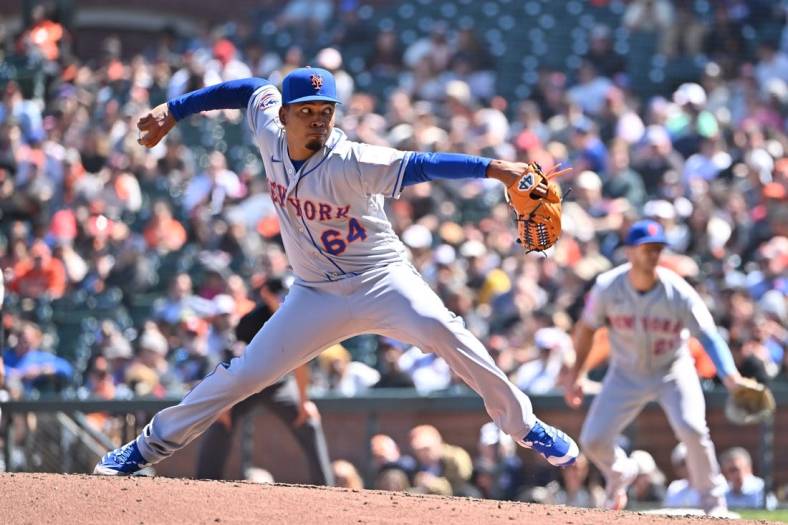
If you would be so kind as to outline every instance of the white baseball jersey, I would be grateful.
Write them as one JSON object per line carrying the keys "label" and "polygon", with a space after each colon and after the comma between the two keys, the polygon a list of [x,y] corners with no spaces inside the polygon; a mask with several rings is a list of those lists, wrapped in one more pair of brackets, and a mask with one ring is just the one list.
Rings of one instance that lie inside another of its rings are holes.
{"label": "white baseball jersey", "polygon": [[583,321],[593,328],[608,326],[611,354],[611,365],[641,375],[666,371],[680,357],[689,355],[688,337],[716,327],[708,309],[696,291],[683,279],[671,270],[661,267],[657,268],[657,285],[646,293],[640,293],[633,288],[628,277],[630,264],[624,264],[600,275],[590,293],[583,315]]}
{"label": "white baseball jersey", "polygon": [[337,280],[405,259],[405,249],[384,213],[383,196],[398,197],[401,190],[404,172],[410,153],[388,148],[349,141],[342,131],[335,128],[321,151],[309,158],[299,170],[295,169],[288,154],[285,132],[278,116],[282,98],[277,88],[269,84],[257,89],[250,100],[247,110],[248,121],[261,154],[272,198],[278,213],[284,245],[295,274],[306,282]]}

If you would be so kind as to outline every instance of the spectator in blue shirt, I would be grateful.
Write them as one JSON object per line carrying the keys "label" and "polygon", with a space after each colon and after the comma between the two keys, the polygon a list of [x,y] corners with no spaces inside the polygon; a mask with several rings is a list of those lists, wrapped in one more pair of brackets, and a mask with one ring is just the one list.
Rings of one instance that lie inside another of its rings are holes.
{"label": "spectator in blue shirt", "polygon": [[584,117],[577,120],[572,126],[571,143],[576,152],[572,161],[573,169],[576,174],[588,170],[598,173],[607,173],[608,152],[606,146],[600,139],[595,124],[589,119]]}
{"label": "spectator in blue shirt", "polygon": [[766,492],[765,483],[763,479],[753,474],[751,457],[747,450],[741,447],[734,447],[724,452],[720,457],[721,469],[728,482],[728,489],[726,493],[727,504],[730,509],[743,508],[762,508],[773,509],[777,505],[774,495]]}
{"label": "spectator in blue shirt", "polygon": [[41,350],[42,335],[38,326],[31,322],[23,322],[16,337],[16,342],[3,353],[3,360],[7,375],[11,378],[16,377],[21,381],[26,391],[35,389],[58,391],[70,382],[73,374],[73,368],[67,361],[48,352]]}

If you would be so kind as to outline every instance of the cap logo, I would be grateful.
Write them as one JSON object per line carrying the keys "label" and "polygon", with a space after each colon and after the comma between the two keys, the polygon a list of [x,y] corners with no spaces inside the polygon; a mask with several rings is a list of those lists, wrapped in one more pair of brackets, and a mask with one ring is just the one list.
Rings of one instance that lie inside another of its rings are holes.
{"label": "cap logo", "polygon": [[658,233],[658,227],[655,223],[651,223],[647,225],[648,234],[652,236],[659,234]]}
{"label": "cap logo", "polygon": [[311,84],[312,86],[316,91],[321,89],[323,85],[323,77],[317,74],[312,74],[310,80],[311,80]]}

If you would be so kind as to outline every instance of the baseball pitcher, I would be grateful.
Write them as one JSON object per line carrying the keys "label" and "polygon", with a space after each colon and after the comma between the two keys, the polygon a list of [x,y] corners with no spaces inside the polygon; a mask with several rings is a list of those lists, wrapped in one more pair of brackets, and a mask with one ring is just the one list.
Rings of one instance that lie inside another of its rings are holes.
{"label": "baseball pitcher", "polygon": [[[226,82],[192,92],[157,107],[139,121],[140,144],[152,148],[182,119],[201,111],[226,108],[244,108],[263,162],[271,196],[278,214],[284,246],[297,279],[282,305],[252,340],[241,357],[234,358],[228,366],[219,366],[177,404],[158,413],[135,440],[103,456],[93,472],[108,475],[129,474],[167,457],[202,433],[222,412],[318,355],[323,349],[358,334],[373,333],[391,337],[440,355],[469,386],[479,393],[492,420],[521,445],[535,450],[559,468],[573,463],[579,451],[572,438],[536,418],[529,398],[507,379],[478,339],[466,329],[462,320],[449,311],[407,260],[405,249],[384,213],[383,197],[398,197],[405,186],[435,179],[494,178],[504,183],[512,203],[548,210],[561,201],[555,185],[537,166],[456,154],[408,152],[350,141],[334,124],[337,99],[332,73],[320,68],[298,68],[284,77],[281,92],[265,79],[251,78]],[[533,213],[518,218],[521,237],[531,249],[540,249],[552,236],[559,223],[533,221]]]}

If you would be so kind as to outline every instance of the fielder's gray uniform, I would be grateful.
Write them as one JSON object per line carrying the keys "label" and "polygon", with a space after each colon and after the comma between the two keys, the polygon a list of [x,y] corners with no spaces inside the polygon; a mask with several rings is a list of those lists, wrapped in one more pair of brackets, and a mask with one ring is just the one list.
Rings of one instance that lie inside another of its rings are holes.
{"label": "fielder's gray uniform", "polygon": [[581,448],[605,475],[609,488],[617,488],[634,467],[623,450],[615,445],[616,438],[650,401],[657,401],[663,408],[676,435],[687,447],[687,464],[691,482],[701,494],[704,509],[709,510],[724,504],[725,480],[721,474],[705,418],[705,401],[698,376],[688,346],[689,337],[715,327],[711,314],[696,291],[682,278],[666,268],[657,268],[657,286],[645,293],[640,293],[633,288],[628,277],[630,265],[626,264],[600,275],[588,298],[582,319],[592,328],[608,327],[610,346],[610,365],[601,390],[592,403],[580,436]]}
{"label": "fielder's gray uniform", "polygon": [[508,380],[479,341],[465,327],[463,321],[450,312],[407,260],[405,250],[384,213],[383,197],[398,197],[402,187],[403,172],[410,153],[353,142],[335,128],[323,148],[296,171],[288,155],[286,136],[277,116],[282,97],[274,85],[259,87],[249,102],[247,117],[262,157],[273,201],[278,212],[285,249],[297,278],[283,304],[239,356],[227,368],[220,366],[189,393],[179,405],[158,412],[136,441],[144,459],[154,463],[173,453],[204,431],[221,412],[265,387],[331,345],[361,333],[378,333],[438,354],[482,397],[493,422],[520,442],[536,421],[529,398]]}

